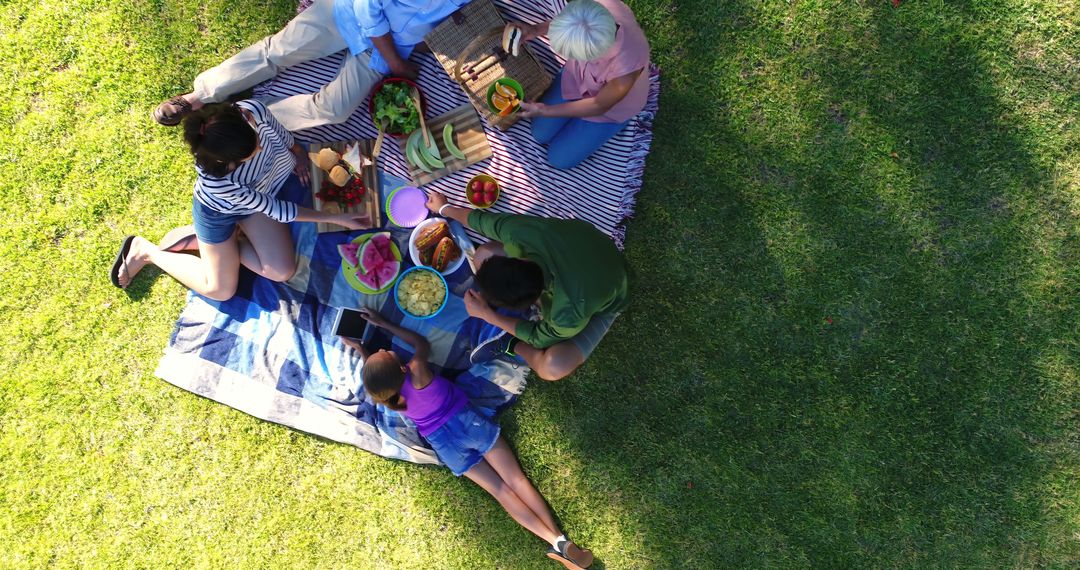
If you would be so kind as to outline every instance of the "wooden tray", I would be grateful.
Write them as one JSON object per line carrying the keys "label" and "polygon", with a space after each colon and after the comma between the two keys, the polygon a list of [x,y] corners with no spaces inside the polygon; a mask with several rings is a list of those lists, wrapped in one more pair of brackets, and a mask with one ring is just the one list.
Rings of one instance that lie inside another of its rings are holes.
{"label": "wooden tray", "polygon": [[[363,169],[362,178],[366,191],[362,200],[359,204],[348,207],[345,211],[365,214],[369,221],[367,228],[373,228],[382,226],[378,171],[376,164]],[[342,207],[336,202],[323,202],[316,195],[328,174],[320,168],[312,160],[310,180],[314,209],[332,213],[338,213],[343,211]],[[361,154],[370,157],[374,144],[374,140],[368,139],[362,139],[358,141],[337,141],[317,143],[308,143],[309,154],[315,154],[324,148],[330,148],[340,153],[344,152],[346,145],[359,142]],[[336,231],[347,231],[344,227],[319,221],[316,232],[321,233]]]}
{"label": "wooden tray", "polygon": [[[492,151],[479,116],[471,105],[465,104],[426,122],[441,154],[445,168],[435,170],[430,174],[406,161],[413,183],[417,186],[421,186],[482,161],[492,156]],[[446,123],[453,123],[453,137],[459,148],[466,156],[466,160],[462,160],[450,154],[445,147],[442,134],[443,128]],[[403,155],[407,139],[397,139]]]}
{"label": "wooden tray", "polygon": [[[501,32],[507,22],[491,0],[472,0],[426,34],[425,41],[435,57],[454,81],[458,82],[480,115],[490,124],[502,130],[510,128],[518,119],[517,113],[502,117],[491,111],[486,102],[487,88],[497,80],[504,77],[513,78],[523,86],[526,101],[538,101],[550,86],[552,79],[532,52],[526,42],[522,42],[520,54],[516,57],[509,56],[501,49]],[[463,68],[489,60],[494,55],[499,60],[489,67],[485,66],[476,73],[458,77],[456,72],[460,64]]]}

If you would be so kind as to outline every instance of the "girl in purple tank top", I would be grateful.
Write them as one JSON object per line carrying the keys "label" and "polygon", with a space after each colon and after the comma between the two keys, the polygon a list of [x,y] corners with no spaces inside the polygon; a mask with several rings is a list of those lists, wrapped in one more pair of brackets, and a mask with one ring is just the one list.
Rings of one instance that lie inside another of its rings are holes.
{"label": "girl in purple tank top", "polygon": [[388,322],[376,311],[359,309],[371,324],[385,329],[413,347],[415,356],[405,365],[394,352],[383,350],[370,355],[359,343],[343,338],[344,343],[359,350],[364,359],[362,378],[365,390],[374,401],[400,413],[416,424],[419,432],[430,444],[439,458],[457,476],[464,475],[490,493],[517,523],[552,545],[546,554],[571,569],[587,568],[593,561],[592,552],[577,546],[563,535],[544,499],[524,474],[512,450],[500,433],[499,427],[470,404],[464,392],[448,379],[434,374],[428,365],[430,345],[424,336]]}

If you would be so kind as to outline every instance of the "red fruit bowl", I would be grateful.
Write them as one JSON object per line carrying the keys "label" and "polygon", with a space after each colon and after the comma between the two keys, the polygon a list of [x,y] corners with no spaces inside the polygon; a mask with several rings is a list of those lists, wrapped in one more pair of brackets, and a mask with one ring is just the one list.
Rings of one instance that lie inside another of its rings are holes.
{"label": "red fruit bowl", "polygon": [[[495,178],[487,174],[478,174],[471,179],[466,186],[465,191],[467,200],[475,207],[479,209],[484,209],[489,208],[496,203],[501,195],[501,186]],[[478,200],[474,198],[478,182],[484,186],[484,189],[480,191],[482,200]]]}
{"label": "red fruit bowl", "polygon": [[[369,94],[368,99],[368,105],[369,115],[377,128],[380,128],[374,117],[375,111],[375,95],[384,85],[394,83],[400,83],[417,89],[420,101],[420,113],[425,113],[427,106],[425,96],[416,83],[408,79],[395,77],[386,77],[376,84]],[[409,135],[412,131],[401,133],[393,133],[388,131],[386,135],[396,138],[403,138]]]}

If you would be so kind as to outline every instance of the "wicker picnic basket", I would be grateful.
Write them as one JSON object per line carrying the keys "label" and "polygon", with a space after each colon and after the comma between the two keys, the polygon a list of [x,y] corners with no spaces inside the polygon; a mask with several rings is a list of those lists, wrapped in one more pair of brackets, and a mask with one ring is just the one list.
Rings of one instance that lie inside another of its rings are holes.
{"label": "wicker picnic basket", "polygon": [[459,83],[480,115],[493,125],[505,131],[517,120],[517,113],[501,117],[489,108],[486,98],[489,86],[500,78],[510,77],[522,85],[527,100],[539,100],[553,80],[524,43],[518,57],[510,56],[501,46],[502,31],[507,23],[491,0],[472,0],[440,24],[425,37],[426,43],[450,77]]}

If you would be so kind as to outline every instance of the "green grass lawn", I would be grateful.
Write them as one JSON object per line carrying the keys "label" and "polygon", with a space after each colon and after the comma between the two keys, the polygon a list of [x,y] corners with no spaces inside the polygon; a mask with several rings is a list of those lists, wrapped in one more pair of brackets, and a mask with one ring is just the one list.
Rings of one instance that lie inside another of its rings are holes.
{"label": "green grass lawn", "polygon": [[[632,304],[585,367],[564,383],[534,383],[502,422],[525,467],[573,538],[592,548],[606,568],[817,567],[1076,567],[1080,562],[1080,46],[1077,1],[912,1],[893,9],[887,1],[633,0],[664,77],[653,148],[625,251],[633,271]],[[131,300],[105,278],[119,239],[134,231],[154,239],[190,218],[192,166],[176,132],[151,124],[148,113],[160,99],[185,90],[196,73],[282,25],[295,8],[292,1],[2,0],[0,4],[0,260],[0,567],[551,568],[542,543],[515,525],[482,490],[441,470],[396,462],[264,422],[170,386],[152,374],[185,299],[185,289],[167,277],[138,280]]]}

